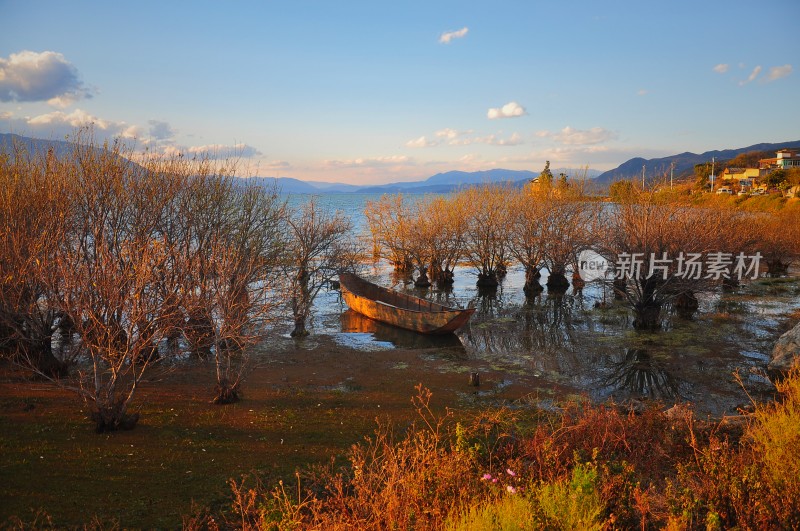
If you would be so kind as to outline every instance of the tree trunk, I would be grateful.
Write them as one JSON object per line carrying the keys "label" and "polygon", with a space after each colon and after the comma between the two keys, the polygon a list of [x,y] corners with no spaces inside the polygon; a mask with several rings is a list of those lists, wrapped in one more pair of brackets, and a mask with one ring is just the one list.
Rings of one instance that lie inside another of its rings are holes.
{"label": "tree trunk", "polygon": [[544,289],[541,285],[538,280],[541,276],[539,269],[533,266],[527,266],[525,272],[525,283],[523,287],[524,293],[528,296],[534,296],[542,292]]}
{"label": "tree trunk", "polygon": [[613,284],[614,298],[618,300],[624,299],[627,291],[627,283],[625,279],[614,279]]}
{"label": "tree trunk", "polygon": [[551,271],[546,284],[548,291],[555,292],[564,292],[568,290],[570,286],[569,282],[566,277],[563,270],[559,271]]}
{"label": "tree trunk", "polygon": [[427,267],[420,267],[420,274],[414,281],[414,286],[421,288],[425,288],[430,287],[431,283],[427,275]]}
{"label": "tree trunk", "polygon": [[439,265],[435,265],[431,267],[431,280],[437,284],[441,288],[452,286],[454,283],[454,274],[453,270],[447,268],[443,268]]}
{"label": "tree trunk", "polygon": [[692,291],[682,291],[675,299],[673,305],[679,317],[686,319],[691,319],[699,306],[699,302]]}
{"label": "tree trunk", "polygon": [[223,377],[218,383],[215,389],[217,395],[213,401],[214,404],[221,405],[234,403],[239,401],[238,388],[238,383],[232,383]]}
{"label": "tree trunk", "polygon": [[778,277],[785,276],[788,271],[789,264],[784,264],[779,257],[778,259],[771,260],[767,260],[767,272],[770,277]]}
{"label": "tree trunk", "polygon": [[298,273],[296,291],[293,298],[292,305],[295,328],[291,333],[291,337],[300,338],[307,336],[309,333],[306,328],[306,323],[307,317],[310,311],[311,299],[308,285],[309,281],[309,274],[305,269],[301,269]]}
{"label": "tree trunk", "polygon": [[573,272],[572,281],[573,288],[576,290],[581,290],[585,286],[585,282],[580,275],[577,269]]}
{"label": "tree trunk", "polygon": [[305,316],[301,315],[296,315],[294,319],[294,328],[290,335],[291,337],[296,338],[300,338],[308,336],[310,334],[306,328],[306,321]]}
{"label": "tree trunk", "polygon": [[192,353],[196,356],[202,358],[208,357],[211,353],[211,346],[213,345],[214,331],[212,322],[203,316],[195,315],[188,319],[184,332],[184,336]]}
{"label": "tree trunk", "polygon": [[488,270],[480,273],[478,275],[477,285],[480,287],[497,287],[499,284],[498,278],[496,272],[492,270]]}
{"label": "tree trunk", "polygon": [[634,307],[634,313],[635,315],[633,325],[636,330],[656,330],[661,328],[661,304],[654,302],[643,302],[641,303],[637,303]]}
{"label": "tree trunk", "polygon": [[31,340],[24,348],[27,353],[26,362],[30,364],[34,370],[54,379],[66,377],[68,373],[68,365],[55,357],[52,350],[52,338],[48,335],[47,337],[35,340]]}
{"label": "tree trunk", "polygon": [[659,288],[663,285],[663,281],[655,278],[643,279],[641,286],[641,298],[634,306],[635,317],[633,325],[635,329],[646,330],[655,330],[661,328],[661,316],[662,302],[657,296]]}
{"label": "tree trunk", "polygon": [[497,265],[497,266],[495,270],[495,273],[498,279],[504,279],[507,275],[507,265],[502,262]]}
{"label": "tree trunk", "polygon": [[103,404],[95,403],[97,409],[91,413],[90,418],[96,425],[95,430],[99,433],[109,432],[121,430],[130,430],[135,427],[139,419],[139,413],[127,414],[127,405],[119,401],[108,404]]}

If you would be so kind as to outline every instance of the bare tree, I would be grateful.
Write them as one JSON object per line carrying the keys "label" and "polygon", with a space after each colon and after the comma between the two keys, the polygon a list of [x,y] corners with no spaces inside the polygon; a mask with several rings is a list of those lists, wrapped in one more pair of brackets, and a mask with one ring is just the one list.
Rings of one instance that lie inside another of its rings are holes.
{"label": "bare tree", "polygon": [[190,318],[185,325],[191,348],[205,356],[213,356],[217,381],[215,403],[222,404],[238,401],[240,384],[248,366],[249,348],[264,338],[268,325],[275,316],[278,303],[277,287],[279,258],[283,249],[282,231],[286,204],[280,200],[276,192],[253,186],[244,187],[226,186],[224,177],[212,175],[202,180],[205,186],[192,188],[201,197],[209,188],[217,191],[209,204],[215,206],[215,227],[206,229],[197,218],[208,213],[195,210],[189,231],[196,234],[189,246],[194,249],[186,276],[188,299],[185,309]]}
{"label": "bare tree", "polygon": [[59,162],[51,150],[46,154],[32,155],[16,144],[10,152],[0,155],[0,265],[0,353],[6,352],[27,367],[53,378],[66,376],[68,368],[72,361],[71,351],[53,352],[53,335],[62,327],[61,344],[65,344],[70,336],[69,328],[70,318],[67,314],[59,311],[55,303],[61,299],[60,285],[51,281],[54,276],[54,258],[63,240],[66,228],[64,221],[69,206],[64,199],[66,182]]}
{"label": "bare tree", "polygon": [[[742,221],[743,213],[727,209],[699,208],[661,200],[654,192],[641,192],[618,204],[606,219],[601,254],[617,265],[617,275],[622,282],[614,285],[634,312],[634,327],[640,329],[655,329],[660,327],[664,309],[667,304],[679,300],[690,311],[695,293],[715,288],[738,267],[750,267],[750,263],[726,251],[730,246],[732,232]],[[727,269],[715,268],[708,270],[706,261],[709,257],[717,259],[717,266],[725,265],[719,259],[727,260]]]}
{"label": "bare tree", "polygon": [[420,273],[414,281],[417,287],[428,287],[433,280],[442,286],[452,284],[454,269],[462,253],[465,222],[461,210],[462,202],[452,198],[430,196],[416,202],[408,207],[408,220],[398,228],[407,232],[401,238],[405,246],[405,252],[411,260],[413,267]]}
{"label": "bare tree", "polygon": [[539,200],[544,202],[544,210],[541,223],[544,244],[543,261],[549,272],[547,284],[548,289],[554,291],[565,291],[569,286],[569,281],[566,276],[567,269],[577,264],[578,255],[591,244],[592,236],[590,229],[593,220],[597,217],[599,206],[595,203],[586,201],[582,195],[569,190],[552,188],[541,191],[542,196]]}
{"label": "bare tree", "polygon": [[448,197],[434,196],[424,202],[424,209],[420,209],[420,216],[428,220],[433,234],[432,249],[430,260],[430,266],[431,280],[441,287],[451,286],[454,281],[454,270],[464,254],[464,242],[467,220],[465,214],[465,202],[461,201],[457,197]]}
{"label": "bare tree", "polygon": [[764,256],[767,267],[767,273],[771,276],[780,276],[786,274],[790,265],[795,261],[800,251],[800,210],[785,208],[776,213],[765,213],[758,215],[751,226],[756,227],[761,237],[758,246]]}
{"label": "bare tree", "polygon": [[377,201],[367,201],[365,209],[365,214],[373,239],[373,255],[377,258],[384,258],[389,261],[398,272],[409,272],[413,270],[413,260],[409,255],[407,238],[411,233],[409,227],[412,217],[408,203],[400,193],[395,195],[384,195]]}
{"label": "bare tree", "polygon": [[60,309],[72,318],[83,349],[90,360],[90,367],[79,371],[78,387],[72,387],[92,405],[92,417],[100,431],[134,427],[139,414],[129,414],[128,409],[139,385],[151,365],[157,361],[157,346],[169,333],[170,316],[164,313],[159,285],[168,252],[156,229],[162,205],[170,199],[163,192],[161,179],[122,156],[128,154],[120,143],[99,148],[89,138],[87,143],[75,143],[70,177],[72,186],[69,194],[74,200],[67,237],[55,257],[53,282],[61,287],[63,298]]}
{"label": "bare tree", "polygon": [[478,271],[478,286],[491,287],[496,286],[509,261],[509,239],[510,229],[509,212],[505,205],[513,192],[506,187],[483,185],[469,188],[458,193],[458,200],[463,206],[465,214],[464,253],[466,263]]}
{"label": "bare tree", "polygon": [[525,282],[523,289],[526,294],[534,295],[544,290],[538,280],[546,246],[545,221],[547,210],[546,196],[540,193],[537,184],[529,184],[522,190],[511,197],[507,204],[511,223],[510,240],[510,251],[525,269]]}
{"label": "bare tree", "polygon": [[292,337],[303,337],[308,335],[306,324],[311,312],[313,302],[321,289],[328,284],[344,269],[353,269],[359,261],[360,252],[351,235],[352,223],[341,211],[331,213],[320,207],[314,198],[287,216],[288,229],[284,257],[284,265],[290,297],[290,303],[294,321],[294,328],[291,333]]}
{"label": "bare tree", "polygon": [[[72,153],[60,159],[51,154],[45,159],[3,157],[0,175],[0,238],[5,245],[0,257],[0,320],[4,343],[11,343],[31,369],[80,394],[91,406],[91,415],[99,431],[134,427],[139,417],[128,411],[138,388],[152,367],[180,348],[178,337],[185,335],[192,350],[202,346],[215,356],[219,401],[234,400],[247,358],[247,347],[261,339],[275,308],[276,261],[281,252],[284,209],[275,192],[237,185],[233,177],[236,163],[139,155],[120,142],[100,146],[94,143],[90,129],[76,133]],[[79,367],[74,379],[61,379],[63,362],[51,352],[53,330],[70,327],[61,338],[79,337],[69,351]]]}

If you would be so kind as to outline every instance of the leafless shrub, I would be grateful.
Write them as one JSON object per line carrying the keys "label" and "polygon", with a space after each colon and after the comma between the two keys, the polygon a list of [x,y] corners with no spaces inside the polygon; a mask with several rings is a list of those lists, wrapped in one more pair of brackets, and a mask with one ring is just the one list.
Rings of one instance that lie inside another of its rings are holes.
{"label": "leafless shrub", "polygon": [[322,288],[327,285],[343,270],[353,270],[358,263],[359,249],[351,233],[352,229],[352,222],[340,212],[330,213],[322,209],[313,198],[287,217],[286,249],[282,261],[290,295],[290,303],[294,321],[294,328],[291,333],[292,337],[302,337],[308,335],[306,326],[315,298]]}

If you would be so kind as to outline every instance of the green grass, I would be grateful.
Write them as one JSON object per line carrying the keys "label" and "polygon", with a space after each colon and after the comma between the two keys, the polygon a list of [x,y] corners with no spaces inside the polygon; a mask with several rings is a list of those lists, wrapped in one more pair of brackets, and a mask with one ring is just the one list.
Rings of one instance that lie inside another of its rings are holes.
{"label": "green grass", "polygon": [[[0,407],[0,524],[14,515],[28,522],[36,511],[43,508],[58,527],[80,526],[95,516],[102,522],[118,521],[125,527],[180,528],[182,515],[192,513],[193,503],[219,510],[230,505],[229,479],[255,472],[272,481],[293,475],[294,470],[311,462],[325,462],[371,431],[375,414],[341,393],[328,392],[300,398],[274,393],[269,401],[257,398],[226,406],[181,400],[172,407],[144,406],[140,422],[133,431],[97,435],[69,393],[30,398],[2,397]],[[26,404],[33,404],[34,408],[24,412]]]}

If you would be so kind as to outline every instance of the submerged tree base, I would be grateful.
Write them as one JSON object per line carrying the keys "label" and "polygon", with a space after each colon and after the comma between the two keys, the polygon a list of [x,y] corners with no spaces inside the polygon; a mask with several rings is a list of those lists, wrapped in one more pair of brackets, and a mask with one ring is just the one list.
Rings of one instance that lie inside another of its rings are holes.
{"label": "submerged tree base", "polygon": [[544,291],[544,287],[536,280],[532,280],[532,281],[524,283],[523,290],[526,296],[535,296],[539,294]]}
{"label": "submerged tree base", "polygon": [[556,292],[564,292],[568,290],[570,286],[570,284],[566,277],[563,273],[551,273],[546,283],[548,290]]}
{"label": "submerged tree base", "polygon": [[291,333],[290,334],[291,337],[298,339],[306,337],[311,334],[307,330],[304,326],[302,327],[295,327]]}
{"label": "submerged tree base", "polygon": [[635,317],[633,323],[634,328],[638,330],[659,330],[661,327],[661,310],[662,308],[660,304],[637,304],[634,310]]}
{"label": "submerged tree base", "polygon": [[430,287],[431,283],[427,275],[426,271],[422,271],[422,272],[414,281],[415,287],[424,288]]}
{"label": "submerged tree base", "polygon": [[450,269],[439,269],[432,271],[432,280],[441,288],[445,288],[453,286],[455,282],[454,275],[454,271]]}
{"label": "submerged tree base", "polygon": [[499,281],[496,273],[493,272],[489,273],[478,273],[477,286],[482,287],[490,288],[499,286]]}
{"label": "submerged tree base", "polygon": [[675,299],[673,305],[679,317],[686,319],[691,319],[699,307],[699,302],[693,292],[689,291],[683,291]]}

